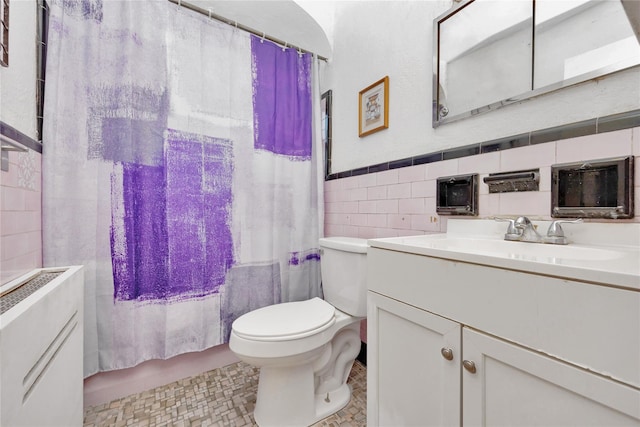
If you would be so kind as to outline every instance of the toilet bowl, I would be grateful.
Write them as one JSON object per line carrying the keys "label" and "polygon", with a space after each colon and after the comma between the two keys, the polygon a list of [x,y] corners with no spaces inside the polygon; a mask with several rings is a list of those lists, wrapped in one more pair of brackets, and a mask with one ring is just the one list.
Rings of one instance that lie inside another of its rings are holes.
{"label": "toilet bowl", "polygon": [[351,390],[346,382],[355,359],[360,351],[360,322],[366,315],[366,241],[362,239],[346,238],[320,238],[321,256],[321,268],[325,300],[316,297],[309,300],[283,303],[260,308],[241,316],[233,322],[230,340],[230,349],[243,361],[260,368],[260,372],[254,417],[259,426],[303,426],[310,425],[338,411],[348,404],[351,397]]}

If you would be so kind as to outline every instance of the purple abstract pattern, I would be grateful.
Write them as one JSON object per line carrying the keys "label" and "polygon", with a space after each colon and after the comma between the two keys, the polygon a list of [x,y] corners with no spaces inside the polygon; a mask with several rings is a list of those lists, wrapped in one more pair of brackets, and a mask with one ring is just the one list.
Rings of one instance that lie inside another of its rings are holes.
{"label": "purple abstract pattern", "polygon": [[64,13],[70,16],[79,17],[87,20],[91,19],[101,23],[103,16],[103,0],[61,0],[64,11]]}
{"label": "purple abstract pattern", "polygon": [[294,49],[283,49],[271,43],[262,43],[260,37],[252,36],[251,40],[253,75],[254,141],[255,148],[270,151],[276,154],[288,156],[296,160],[310,160],[312,147],[311,98],[311,54],[300,54]]}
{"label": "purple abstract pattern", "polygon": [[291,252],[289,261],[289,265],[295,266],[311,261],[320,261],[320,256],[319,249],[313,249],[306,251],[302,252]]}
{"label": "purple abstract pattern", "polygon": [[164,160],[163,155],[164,146],[163,131],[166,127],[169,107],[168,95],[166,91],[158,92],[145,87],[126,85],[92,87],[87,92],[87,98],[92,106],[88,110],[87,124],[88,140],[88,159],[98,158],[118,162],[151,165],[162,165]]}
{"label": "purple abstract pattern", "polygon": [[[113,211],[112,216],[122,213],[124,218],[115,218],[123,220],[124,226],[123,231],[112,226],[111,233],[112,265],[114,277],[114,295],[117,300],[164,298],[167,294],[168,273],[166,268],[167,252],[167,230],[164,210],[156,207],[166,206],[164,169],[160,167],[124,163],[123,168],[122,199],[125,212]],[[118,193],[113,193],[114,198],[118,198]]]}
{"label": "purple abstract pattern", "polygon": [[167,136],[166,160],[167,180],[167,197],[166,214],[168,219],[169,257],[169,278],[175,290],[182,294],[195,294],[199,296],[219,291],[220,286],[224,283],[226,272],[233,264],[233,244],[231,230],[232,189],[233,155],[231,141],[170,129]]}
{"label": "purple abstract pattern", "polygon": [[122,198],[122,209],[112,209],[112,224],[124,224],[123,231],[112,225],[111,233],[112,261],[114,277],[114,295],[116,300],[181,300],[201,297],[218,292],[225,279],[226,273],[234,263],[232,234],[230,230],[232,169],[232,144],[227,140],[170,129],[166,132],[164,166],[152,166],[124,163],[122,188],[112,188],[113,199]]}

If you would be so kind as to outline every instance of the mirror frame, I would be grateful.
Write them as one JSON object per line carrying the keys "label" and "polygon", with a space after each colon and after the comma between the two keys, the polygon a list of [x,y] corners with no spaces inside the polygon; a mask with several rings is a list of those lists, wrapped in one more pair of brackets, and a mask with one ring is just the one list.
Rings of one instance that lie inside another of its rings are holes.
{"label": "mirror frame", "polygon": [[[442,125],[495,110],[503,107],[564,88],[595,79],[620,71],[636,67],[640,64],[619,64],[607,66],[561,81],[540,88],[534,89],[535,76],[532,77],[532,90],[470,110],[465,112],[439,119],[439,67],[440,51],[439,46],[440,24],[450,18],[463,9],[471,5],[476,0],[462,0],[459,4],[434,19],[433,24],[433,54],[432,77],[433,81],[432,92],[432,127],[436,128]],[[535,17],[535,0],[530,0],[532,5],[533,15],[532,36],[534,41],[535,39],[536,24]],[[535,59],[535,41],[532,49],[532,55]],[[619,3],[623,8],[623,2]]]}

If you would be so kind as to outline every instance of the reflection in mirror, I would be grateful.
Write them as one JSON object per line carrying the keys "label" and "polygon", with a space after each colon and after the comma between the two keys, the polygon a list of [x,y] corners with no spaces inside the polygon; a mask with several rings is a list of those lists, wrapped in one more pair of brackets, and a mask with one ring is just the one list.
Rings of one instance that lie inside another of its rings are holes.
{"label": "reflection in mirror", "polygon": [[467,3],[453,15],[439,23],[438,100],[439,107],[438,118],[450,117],[475,110],[531,90],[533,2],[488,0],[476,0]]}
{"label": "reflection in mirror", "polygon": [[568,0],[563,1],[551,0],[536,0],[534,79],[534,90],[559,83],[563,86],[626,68],[640,63],[640,46],[620,1]]}
{"label": "reflection in mirror", "polygon": [[565,87],[597,78],[618,71],[637,66],[640,61],[640,1],[636,0],[463,0],[459,6],[434,19],[433,116],[433,127],[488,111]]}

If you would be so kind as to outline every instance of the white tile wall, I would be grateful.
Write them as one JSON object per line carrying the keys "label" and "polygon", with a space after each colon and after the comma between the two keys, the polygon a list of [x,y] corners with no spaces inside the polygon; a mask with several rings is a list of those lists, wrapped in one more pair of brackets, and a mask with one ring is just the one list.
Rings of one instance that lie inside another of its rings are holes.
{"label": "white tile wall", "polygon": [[[330,236],[342,235],[354,237],[372,238],[445,232],[447,216],[436,215],[436,181],[438,177],[479,172],[479,218],[526,215],[536,219],[550,219],[551,165],[555,164],[630,155],[635,155],[635,217],[626,222],[640,222],[640,127],[547,143],[399,169],[329,181],[325,182],[325,235]],[[530,169],[540,168],[540,180],[539,191],[535,192],[488,194],[488,187],[481,180],[490,173]],[[354,200],[358,200],[357,204],[346,204],[343,200]]]}
{"label": "white tile wall", "polygon": [[41,212],[41,155],[29,149],[27,153],[9,152],[9,170],[0,172],[0,283],[4,284],[35,268],[42,267]]}

